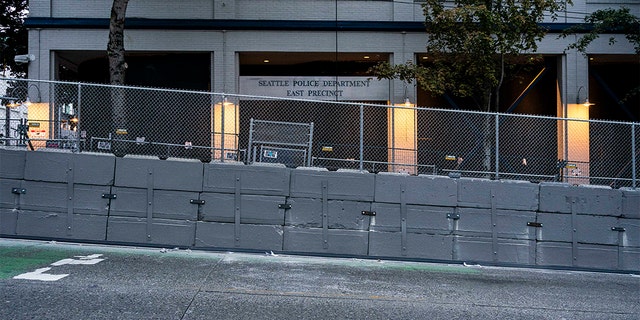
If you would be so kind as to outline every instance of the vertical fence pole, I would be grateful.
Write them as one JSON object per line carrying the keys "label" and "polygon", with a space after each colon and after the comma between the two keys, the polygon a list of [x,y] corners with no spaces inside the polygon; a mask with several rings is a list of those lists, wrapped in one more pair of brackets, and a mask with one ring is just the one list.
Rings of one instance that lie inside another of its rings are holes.
{"label": "vertical fence pole", "polygon": [[224,163],[225,145],[225,104],[227,99],[225,95],[222,96],[221,109],[221,129],[220,127],[221,132],[220,137],[221,135],[221,144],[220,161]]}
{"label": "vertical fence pole", "polygon": [[363,172],[364,145],[364,141],[363,143],[364,137],[364,106],[362,103],[360,106],[360,127],[359,148],[359,170]]}
{"label": "vertical fence pole", "polygon": [[636,167],[636,160],[637,162],[636,155],[636,141],[635,137],[636,137],[635,131],[637,125],[633,124],[631,124],[632,146],[632,185],[633,189],[636,189],[636,174],[637,176]]}
{"label": "vertical fence pole", "polygon": [[[253,130],[254,124],[253,126],[254,120],[253,118],[250,119],[249,136],[249,140],[247,150],[247,164],[254,162],[255,162],[255,152],[252,148]],[[252,155],[253,157],[253,162],[252,159]]]}
{"label": "vertical fence pole", "polygon": [[11,115],[11,111],[9,107],[5,105],[4,107],[5,109],[5,145],[7,146],[11,145],[10,138],[11,131],[10,126],[11,125],[10,121]]}
{"label": "vertical fence pole", "polygon": [[314,122],[310,122],[309,129],[309,133],[308,152],[308,158],[306,161],[306,166],[310,167],[312,164],[312,160],[313,140],[313,136],[314,126]]}
{"label": "vertical fence pole", "polygon": [[82,120],[81,122],[82,96],[82,88],[81,84],[78,84],[77,103],[77,113],[76,134],[76,146],[73,151],[81,152],[81,146],[80,148],[81,138],[81,126]]}
{"label": "vertical fence pole", "polygon": [[210,140],[209,145],[210,149],[208,149],[212,160],[215,160],[215,152],[216,148],[215,139],[215,130],[216,126],[215,119],[215,110],[216,106],[215,96],[213,93],[209,93],[209,102],[210,108],[209,112],[210,116],[210,134],[209,136]]}
{"label": "vertical fence pole", "polygon": [[[564,144],[563,149],[563,161],[569,161],[568,156],[569,141],[568,138],[568,119],[567,108],[568,108],[567,104],[564,104],[564,108],[563,135]],[[561,181],[558,182],[566,182],[566,165],[565,166],[564,166],[558,170],[558,174],[560,174]]]}
{"label": "vertical fence pole", "polygon": [[390,168],[392,168],[392,170],[391,171],[388,166],[387,170],[389,172],[395,172],[396,167],[395,166],[396,155],[395,148],[395,140],[396,142],[395,135],[395,106],[391,105],[388,110],[390,110],[391,118],[391,119],[387,121],[391,123],[391,155],[391,161]]}
{"label": "vertical fence pole", "polygon": [[498,180],[499,178],[499,127],[499,114],[495,114],[495,152],[496,150],[495,159],[495,179]]}

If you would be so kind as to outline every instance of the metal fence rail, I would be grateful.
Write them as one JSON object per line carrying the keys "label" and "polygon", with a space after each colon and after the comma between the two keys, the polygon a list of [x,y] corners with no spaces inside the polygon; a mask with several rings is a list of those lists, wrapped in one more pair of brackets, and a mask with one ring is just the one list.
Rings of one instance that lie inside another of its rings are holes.
{"label": "metal fence rail", "polygon": [[[0,145],[35,149],[56,148],[79,152],[101,152],[123,154],[153,155],[163,159],[171,157],[199,159],[203,161],[232,161],[245,162],[260,161],[261,157],[250,157],[251,118],[270,123],[294,123],[313,124],[313,137],[303,136],[303,144],[308,144],[304,164],[335,169],[352,169],[376,172],[388,171],[405,173],[538,181],[561,181],[577,184],[592,184],[636,188],[640,168],[640,124],[636,123],[424,108],[418,107],[287,99],[232,94],[33,80],[0,78]],[[285,142],[300,137],[293,135],[291,126],[273,125],[268,131]]]}

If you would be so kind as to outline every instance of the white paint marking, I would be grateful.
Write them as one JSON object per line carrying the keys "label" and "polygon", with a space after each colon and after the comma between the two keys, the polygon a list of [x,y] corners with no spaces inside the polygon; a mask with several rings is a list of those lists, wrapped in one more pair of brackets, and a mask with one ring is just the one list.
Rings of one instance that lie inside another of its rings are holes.
{"label": "white paint marking", "polygon": [[69,258],[67,259],[63,259],[59,261],[55,262],[51,264],[52,266],[71,265],[93,265],[98,263],[106,259],[97,258],[103,255],[101,254],[92,254],[94,255],[82,256],[74,256],[80,260],[74,259]]}
{"label": "white paint marking", "polygon": [[56,281],[62,279],[70,274],[61,274],[57,275],[49,274],[44,273],[52,269],[49,267],[37,269],[35,271],[22,274],[13,277],[13,279],[37,280],[42,281]]}
{"label": "white paint marking", "polygon": [[75,258],[80,258],[78,259],[85,260],[94,259],[98,258],[102,256],[102,254],[91,254],[93,255],[81,256],[75,256]]}
{"label": "white paint marking", "polygon": [[[51,267],[36,269],[35,271],[22,274],[13,277],[13,279],[24,279],[28,280],[51,281],[56,281],[62,279],[70,274],[61,274],[57,275],[51,274],[44,273],[52,269]],[[51,266],[72,265],[94,265],[106,259],[100,258],[103,254],[91,254],[93,255],[81,256],[74,256],[78,259],[73,259],[69,258],[60,260],[51,264]]]}

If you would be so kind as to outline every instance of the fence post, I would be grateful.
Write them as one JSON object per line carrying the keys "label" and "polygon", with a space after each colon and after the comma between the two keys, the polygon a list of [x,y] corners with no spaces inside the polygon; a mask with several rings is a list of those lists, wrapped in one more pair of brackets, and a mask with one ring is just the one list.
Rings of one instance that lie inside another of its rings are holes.
{"label": "fence post", "polygon": [[359,148],[359,170],[363,172],[364,145],[364,141],[363,143],[364,137],[364,105],[360,103],[360,127]]}
{"label": "fence post", "polygon": [[80,148],[81,138],[81,108],[82,97],[81,99],[82,91],[81,92],[82,87],[81,84],[78,84],[77,103],[77,113],[76,134],[76,146],[73,150],[73,151],[77,151],[79,154],[81,151],[81,146]]}
{"label": "fence post", "polygon": [[5,111],[5,133],[4,131],[5,137],[4,135],[5,140],[4,141],[6,146],[12,145],[11,144],[10,140],[11,135],[11,131],[10,127],[11,123],[10,122],[11,114],[11,110],[8,106],[4,105]]}
{"label": "fence post", "polygon": [[495,118],[495,150],[496,152],[495,157],[495,179],[498,180],[499,178],[499,114],[496,113]]}
{"label": "fence post", "polygon": [[[252,147],[253,132],[254,120],[253,118],[250,119],[249,134],[249,140],[247,150],[247,164],[249,164],[256,161],[255,160],[255,152],[253,152]],[[254,161],[252,161],[252,155],[254,160]]]}
{"label": "fence post", "polygon": [[308,149],[309,153],[308,154],[308,158],[306,162],[307,163],[306,166],[310,167],[312,163],[312,159],[313,141],[313,136],[314,126],[314,122],[310,122],[309,125],[309,136]]}
{"label": "fence post", "polygon": [[209,138],[211,139],[209,145],[210,146],[209,153],[211,153],[211,157],[212,161],[215,160],[216,136],[215,132],[216,128],[215,115],[216,106],[215,95],[210,92],[209,95],[209,104],[210,108],[209,110],[210,118],[210,133]]}
{"label": "fence post", "polygon": [[632,123],[631,125],[632,145],[631,143],[632,149],[632,186],[635,191],[636,187],[636,174],[637,176],[636,167],[636,160],[637,162],[636,155],[636,141],[635,137],[636,137],[635,131],[637,125]]}
{"label": "fence post", "polygon": [[[225,111],[226,95],[223,94],[222,98],[221,107],[221,126],[220,130],[221,144],[220,161],[224,163],[225,145]],[[215,132],[214,135],[215,137]]]}

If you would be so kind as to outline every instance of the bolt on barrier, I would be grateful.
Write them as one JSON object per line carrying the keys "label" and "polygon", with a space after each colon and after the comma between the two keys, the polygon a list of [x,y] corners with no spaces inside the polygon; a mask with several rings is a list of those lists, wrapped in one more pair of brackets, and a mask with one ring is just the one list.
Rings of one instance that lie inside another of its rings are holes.
{"label": "bolt on barrier", "polygon": [[[537,181],[560,181],[575,184],[589,184],[636,188],[640,168],[640,123],[468,111],[344,102],[288,99],[233,94],[37,80],[0,78],[0,144],[5,147],[31,149],[52,148],[78,152],[97,152],[123,155],[145,155],[161,158],[189,158],[203,161],[262,162],[282,163],[288,166],[304,166],[386,172]],[[260,125],[252,132],[252,122]]]}

